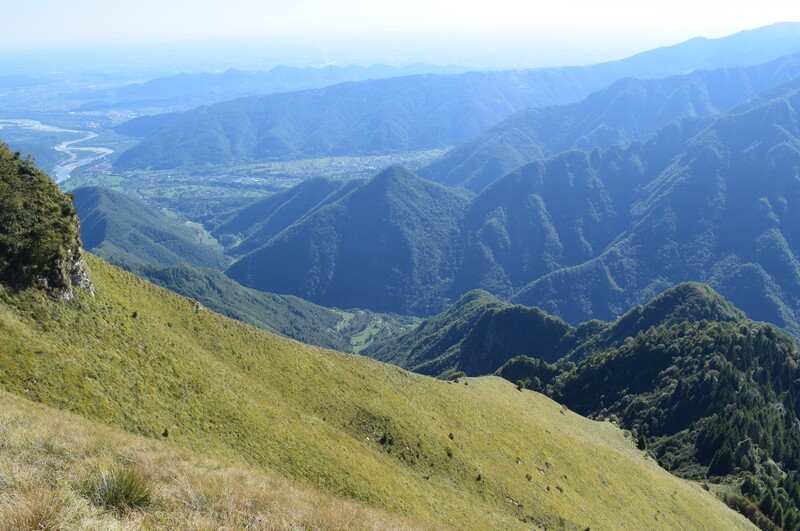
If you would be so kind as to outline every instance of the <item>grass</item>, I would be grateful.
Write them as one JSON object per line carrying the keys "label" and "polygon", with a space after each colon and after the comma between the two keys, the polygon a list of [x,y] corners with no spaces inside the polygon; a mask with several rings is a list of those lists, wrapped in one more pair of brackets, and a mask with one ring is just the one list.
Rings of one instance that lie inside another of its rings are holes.
{"label": "grass", "polygon": [[136,468],[128,466],[117,466],[112,468],[98,471],[96,475],[88,484],[86,490],[87,496],[95,505],[121,513],[144,508],[149,505],[151,492],[151,481],[147,474]]}
{"label": "grass", "polygon": [[[200,456],[169,443],[132,435],[0,391],[0,528],[25,530],[42,529],[298,529],[434,529],[431,525],[412,519],[404,518],[338,498],[267,472]],[[117,510],[118,504],[96,504],[94,492],[86,492],[85,485],[102,477],[106,486],[119,484],[120,473],[112,480],[109,471],[122,471],[122,477],[136,469],[135,478],[146,477],[148,504],[126,504],[127,510]]]}
{"label": "grass", "polygon": [[352,351],[357,354],[360,352],[372,343],[374,337],[381,332],[381,329],[371,325],[351,337],[351,341]]}
{"label": "grass", "polygon": [[[82,292],[68,305],[57,304],[34,290],[14,296],[0,293],[0,386],[12,392],[153,439],[163,440],[166,429],[169,445],[250,470],[279,475],[304,488],[420,521],[468,529],[549,527],[726,529],[749,528],[749,524],[706,491],[670,475],[641,453],[615,425],[585,420],[546,398],[494,377],[445,382],[424,377],[360,357],[326,351],[274,336],[197,308],[190,301],[155,287],[90,256],[86,258],[97,292],[96,299]],[[208,488],[219,504],[227,504],[225,489]],[[159,483],[162,472],[133,459]],[[184,468],[173,481],[180,485],[190,470]],[[81,456],[79,452],[57,449],[53,452]],[[152,505],[160,503],[156,487]]]}
{"label": "grass", "polygon": [[342,320],[337,324],[336,329],[338,331],[348,328],[355,317],[355,313],[346,311],[338,310],[338,312],[341,316]]}

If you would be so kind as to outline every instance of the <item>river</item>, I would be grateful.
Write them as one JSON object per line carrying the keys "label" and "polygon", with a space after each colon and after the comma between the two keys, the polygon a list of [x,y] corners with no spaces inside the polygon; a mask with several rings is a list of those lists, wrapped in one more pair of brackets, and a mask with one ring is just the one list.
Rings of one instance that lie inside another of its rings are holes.
{"label": "river", "polygon": [[76,147],[75,145],[88,141],[98,136],[95,132],[66,129],[44,124],[36,120],[24,119],[0,119],[0,129],[7,127],[17,127],[47,133],[64,133],[81,135],[81,138],[62,142],[52,147],[57,151],[64,154],[66,159],[61,161],[54,169],[51,175],[56,182],[62,182],[70,177],[72,171],[81,166],[89,164],[112,154],[113,150],[109,148],[84,146]]}

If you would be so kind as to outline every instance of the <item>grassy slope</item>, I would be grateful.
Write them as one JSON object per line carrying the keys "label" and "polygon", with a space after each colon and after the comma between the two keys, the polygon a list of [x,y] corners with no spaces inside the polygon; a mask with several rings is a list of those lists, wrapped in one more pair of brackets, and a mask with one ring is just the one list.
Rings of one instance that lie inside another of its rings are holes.
{"label": "grassy slope", "polygon": [[[171,444],[129,434],[77,416],[28,401],[16,395],[0,392],[0,497],[0,522],[12,529],[125,529],[141,527],[151,529],[284,529],[292,528],[421,529],[433,527],[427,524],[342,499],[262,470],[204,457]],[[151,488],[150,503],[141,510],[120,514],[94,506],[85,494],[85,485],[95,479],[104,471],[121,467],[137,471]]]}
{"label": "grassy slope", "polygon": [[35,292],[0,297],[0,383],[6,390],[144,435],[158,437],[168,427],[170,441],[217,458],[236,460],[307,481],[333,493],[402,514],[464,528],[517,528],[527,516],[535,523],[600,528],[670,527],[731,529],[748,525],[702,489],[675,478],[641,455],[613,425],[593,422],[566,411],[540,394],[516,391],[514,386],[496,377],[449,383],[414,375],[364,358],[327,352],[274,336],[206,311],[198,311],[187,301],[91,257],[87,258],[98,294],[94,300],[83,292],[68,305],[57,304]]}
{"label": "grassy slope", "polygon": [[280,334],[305,343],[346,352],[350,350],[349,339],[344,332],[336,330],[343,316],[335,310],[316,305],[293,296],[268,293],[250,289],[240,285],[220,272],[212,269],[193,268],[184,264],[171,266],[123,264],[124,268],[157,285],[198,301],[214,311],[271,332]]}

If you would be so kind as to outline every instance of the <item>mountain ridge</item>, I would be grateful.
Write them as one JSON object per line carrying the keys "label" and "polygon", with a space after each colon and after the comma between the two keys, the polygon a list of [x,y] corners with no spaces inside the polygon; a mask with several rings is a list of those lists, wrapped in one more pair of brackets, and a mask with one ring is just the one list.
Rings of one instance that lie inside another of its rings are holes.
{"label": "mountain ridge", "polygon": [[197,230],[191,229],[155,210],[143,202],[111,189],[98,187],[82,187],[73,191],[74,198],[73,202],[81,219],[81,235],[86,249],[109,260],[116,261],[164,265],[175,265],[183,263],[202,268],[224,269],[229,263],[229,258],[198,242]]}
{"label": "mountain ridge", "polygon": [[577,101],[622,77],[657,77],[701,68],[755,64],[800,50],[800,24],[788,23],[740,33],[717,40],[695,41],[639,54],[627,59],[587,67],[472,73],[450,76],[425,75],[373,81],[347,83],[323,89],[236,100],[198,108],[167,122],[155,133],[121,155],[114,164],[118,170],[173,168],[186,165],[218,164],[246,160],[265,160],[295,157],[384,154],[423,149],[449,147],[466,140],[521,109]]}
{"label": "mountain ridge", "polygon": [[705,320],[716,322],[741,322],[747,320],[745,314],[708,286],[697,282],[683,282],[664,291],[642,305],[634,307],[613,322],[587,321],[573,326],[537,308],[504,302],[481,289],[469,292],[443,312],[425,320],[418,327],[399,336],[382,340],[365,349],[361,354],[417,372],[441,378],[449,378],[458,373],[474,376],[494,373],[515,356],[523,355],[552,363],[560,360],[579,361],[595,351],[601,351],[655,327],[668,327]]}
{"label": "mountain ridge", "polygon": [[800,55],[795,54],[755,66],[700,71],[656,79],[622,79],[576,103],[558,106],[526,109],[518,112],[476,137],[452,149],[438,160],[419,170],[421,176],[453,186],[464,186],[478,192],[494,180],[527,163],[573,149],[589,151],[597,147],[608,149],[614,144],[628,144],[636,140],[643,141],[672,120],[692,116],[702,117],[725,112],[769,89],[800,77]]}
{"label": "mountain ridge", "polygon": [[[413,232],[427,250],[410,251],[388,215],[376,212],[371,220],[353,224],[353,216],[388,206],[375,178],[305,219],[305,228],[289,227],[256,251],[245,256],[229,270],[234,278],[252,287],[294,294],[324,305],[371,308],[368,296],[350,290],[343,301],[318,286],[342,284],[330,268],[321,276],[312,241],[333,245],[346,237],[360,240],[349,253],[369,259],[346,268],[360,271],[349,287],[371,282],[374,290],[390,293],[376,310],[434,315],[472,289],[484,289],[501,298],[542,309],[574,325],[593,318],[611,320],[672,285],[685,281],[707,282],[757,320],[771,322],[800,338],[800,317],[792,301],[800,294],[799,236],[794,223],[796,188],[793,172],[800,162],[798,125],[792,117],[800,102],[793,82],[770,94],[770,99],[742,105],[730,113],[701,118],[691,117],[671,122],[646,141],[589,152],[571,151],[523,166],[495,181],[476,196],[437,191],[449,200],[421,201],[414,190],[426,187],[421,181],[392,195],[410,206],[396,211],[444,231]],[[411,271],[413,266],[401,266],[403,256],[417,256],[418,263],[427,265],[417,277],[406,273],[406,296],[394,294],[403,284],[391,280],[392,271]],[[262,257],[293,264],[286,268],[292,281],[271,278],[259,286],[258,273],[270,269]],[[359,189],[376,192],[356,210],[351,202]],[[394,265],[369,266],[375,256],[382,256]],[[288,260],[282,248],[298,253]],[[243,281],[245,263],[252,278]],[[425,297],[420,305],[412,301],[421,294]],[[452,200],[455,209],[440,208]],[[316,227],[311,240],[310,223]],[[427,218],[436,211],[435,222]],[[427,214],[416,205],[426,205]]]}

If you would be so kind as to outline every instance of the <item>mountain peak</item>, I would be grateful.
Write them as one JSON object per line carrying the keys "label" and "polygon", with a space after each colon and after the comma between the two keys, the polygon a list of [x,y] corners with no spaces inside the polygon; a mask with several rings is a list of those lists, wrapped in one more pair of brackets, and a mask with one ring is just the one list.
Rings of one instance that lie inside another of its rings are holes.
{"label": "mountain peak", "polygon": [[373,177],[372,181],[376,183],[406,183],[414,181],[421,181],[422,179],[400,164],[393,164],[380,171],[380,172]]}
{"label": "mountain peak", "polygon": [[684,322],[695,322],[703,320],[718,322],[738,322],[746,319],[745,314],[708,285],[700,282],[683,282],[670,288],[658,295],[643,306],[637,306],[625,314],[613,325],[612,332],[614,336],[634,336],[639,331],[644,331],[653,326],[670,326]]}

